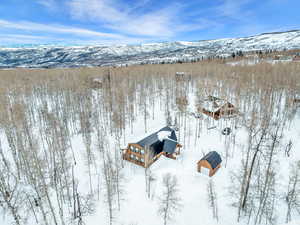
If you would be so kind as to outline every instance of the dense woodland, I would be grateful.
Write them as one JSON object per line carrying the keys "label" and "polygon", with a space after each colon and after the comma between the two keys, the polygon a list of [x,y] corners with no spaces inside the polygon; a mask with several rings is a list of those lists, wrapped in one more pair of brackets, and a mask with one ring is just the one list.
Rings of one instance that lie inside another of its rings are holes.
{"label": "dense woodland", "polygon": [[[126,178],[124,168],[129,167],[128,162],[123,162],[120,150],[126,142],[126,134],[134,132],[134,123],[140,118],[145,132],[149,132],[149,120],[156,117],[155,107],[164,112],[165,125],[170,124],[179,127],[179,138],[185,149],[194,144],[191,140],[196,140],[204,130],[204,124],[213,123],[213,119],[201,115],[197,123],[188,123],[190,114],[189,106],[193,100],[196,106],[210,94],[231,101],[241,112],[241,116],[225,121],[229,127],[243,127],[247,130],[248,140],[240,149],[242,157],[237,169],[231,173],[232,187],[223,191],[232,197],[232,202],[228,202],[228,207],[236,208],[236,216],[233,220],[242,224],[277,224],[277,211],[278,201],[284,202],[287,210],[283,213],[287,223],[300,212],[300,162],[293,164],[288,174],[288,181],[284,187],[275,188],[279,178],[276,173],[277,155],[282,154],[288,157],[294,152],[293,143],[282,141],[283,134],[297,113],[297,101],[300,96],[300,63],[259,64],[251,66],[230,66],[214,60],[195,63],[133,66],[120,68],[92,68],[37,70],[21,69],[0,70],[0,211],[14,224],[41,224],[50,225],[85,224],[85,218],[95,213],[97,202],[104,202],[108,220],[100,224],[115,224],[118,213],[123,207],[124,196],[129,190],[125,189]],[[163,188],[159,198],[157,212],[163,224],[171,224],[172,217],[184,207],[176,174],[166,174],[162,182]],[[207,204],[211,209],[213,217],[221,222],[213,178],[207,186]],[[231,151],[236,142],[235,136],[229,136],[228,147],[223,163],[224,168],[235,153]],[[150,170],[145,170],[146,196],[151,195],[151,182],[156,179]],[[72,142],[75,135],[85,145],[85,151],[79,151]],[[187,79],[176,81],[175,74],[178,70],[190,75]],[[88,185],[81,184],[84,176],[88,181]]]}

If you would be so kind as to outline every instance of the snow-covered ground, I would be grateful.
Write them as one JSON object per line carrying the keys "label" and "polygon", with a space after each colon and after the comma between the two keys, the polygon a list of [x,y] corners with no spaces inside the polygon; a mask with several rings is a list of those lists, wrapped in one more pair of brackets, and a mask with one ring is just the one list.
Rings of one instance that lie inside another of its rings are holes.
{"label": "snow-covered ground", "polygon": [[[189,116],[187,121],[187,131],[185,144],[182,137],[178,141],[184,145],[182,153],[176,161],[162,156],[160,159],[151,166],[151,170],[155,175],[156,180],[151,191],[151,198],[147,198],[145,183],[145,169],[126,161],[124,162],[125,166],[124,172],[126,179],[124,200],[122,204],[121,211],[117,213],[116,224],[138,224],[151,225],[162,224],[162,218],[157,214],[158,204],[158,198],[162,192],[162,178],[167,172],[177,176],[179,182],[180,196],[182,200],[183,207],[181,211],[177,213],[173,220],[170,224],[183,225],[196,225],[200,224],[211,225],[221,224],[223,225],[246,224],[245,222],[238,223],[236,209],[231,206],[232,199],[228,192],[231,187],[230,172],[237,170],[241,162],[241,151],[247,141],[247,131],[243,128],[234,129],[232,134],[225,136],[221,134],[221,130],[226,127],[226,123],[231,124],[227,121],[210,121],[214,124],[205,124],[200,133],[199,137],[195,137],[195,124],[197,124],[199,119]],[[292,123],[291,127],[286,130],[284,141],[292,140],[294,144],[293,151],[290,157],[286,157],[283,153],[278,156],[280,163],[278,173],[279,183],[286,184],[289,172],[289,165],[293,162],[300,159],[300,154],[296,153],[300,146],[300,110]],[[141,117],[134,125],[134,133],[127,132],[125,141],[122,145],[126,146],[128,142],[137,141],[151,133],[156,131],[164,126],[165,122],[164,113],[156,110],[155,119],[149,121],[149,132],[145,133],[143,123]],[[219,152],[223,159],[222,166],[216,174],[216,175],[210,178],[197,172],[197,161],[203,157],[203,154],[213,150]],[[219,215],[219,222],[212,218],[212,211],[208,206],[207,184],[211,178],[214,182],[216,187]],[[95,214],[88,217],[86,223],[90,225],[102,224],[108,224],[108,220],[106,207],[102,202],[98,202],[99,206]],[[230,157],[225,167],[226,144],[233,135],[235,135],[236,144],[230,147]],[[284,204],[276,209],[279,218],[277,224],[284,224],[285,214],[286,208]],[[300,215],[291,225],[296,225],[300,224]],[[213,126],[218,126],[214,129],[206,129]],[[183,132],[182,126],[180,131]]]}
{"label": "snow-covered ground", "polygon": [[[182,209],[175,214],[173,221],[168,224],[175,225],[215,225],[219,224],[223,225],[248,224],[243,220],[237,223],[237,209],[232,206],[233,200],[229,193],[232,186],[231,178],[232,172],[236,172],[240,169],[243,150],[246,148],[248,135],[245,127],[238,121],[236,127],[232,121],[239,120],[239,117],[215,121],[205,116],[196,118],[190,114],[185,115],[174,108],[172,114],[174,123],[175,116],[178,120],[178,129],[177,136],[183,148],[177,160],[173,160],[163,156],[150,167],[155,179],[151,187],[151,198],[147,197],[145,179],[145,169],[126,161],[122,170],[125,180],[123,184],[124,193],[122,197],[121,208],[114,213],[115,217],[113,224],[120,225],[154,225],[163,224],[162,217],[158,215],[159,199],[163,192],[162,178],[165,174],[170,173],[176,176],[179,182],[179,196],[182,200]],[[290,171],[290,165],[300,159],[300,155],[297,151],[300,147],[300,109],[289,126],[284,129],[284,136],[281,142],[282,146],[291,140],[293,145],[290,157],[286,157],[283,150],[276,155],[277,185],[278,195],[285,190]],[[147,120],[147,128],[145,128],[144,117],[143,113],[139,113],[132,125],[126,124],[125,132],[120,139],[122,147],[126,147],[128,142],[136,142],[151,133],[155,132],[166,125],[166,120],[164,104],[157,101],[151,107],[151,113]],[[87,150],[82,138],[83,134],[79,133],[71,137],[71,144],[77,162],[74,166],[74,173],[79,183],[78,190],[82,193],[89,193],[89,179],[86,162],[83,155]],[[210,178],[197,172],[196,162],[210,151],[218,151],[223,158],[222,166],[214,176]],[[86,225],[104,225],[109,224],[108,211],[102,192],[104,183],[100,182],[101,188],[99,200],[95,196],[95,212],[83,218]],[[219,220],[214,219],[208,203],[207,184],[212,179],[216,187]],[[275,211],[278,218],[276,224],[285,224],[286,206],[283,200],[279,199]],[[108,149],[112,152],[116,151],[116,137],[108,136],[106,140]],[[92,182],[96,184],[98,177],[96,172],[100,170],[101,163],[96,163],[96,168],[92,167]],[[0,137],[4,151],[9,148],[5,134],[1,133]],[[92,151],[97,152],[96,131],[92,133]],[[0,217],[0,225],[8,225],[12,222],[10,217]],[[194,111],[195,98],[192,92],[189,97],[190,106],[189,110]],[[293,221],[288,225],[300,225],[300,215],[293,215]],[[222,135],[221,130],[228,126],[232,128],[232,133],[227,136]],[[33,217],[29,224],[34,224]]]}
{"label": "snow-covered ground", "polygon": [[[147,198],[145,182],[145,170],[141,167],[126,161],[124,163],[125,167],[123,172],[126,178],[124,199],[120,211],[116,213],[115,224],[142,224],[147,225],[162,224],[162,218],[157,214],[158,206],[158,199],[162,192],[162,178],[167,172],[177,176],[179,182],[180,196],[183,206],[182,210],[178,212],[170,224],[183,225],[196,225],[201,224],[210,225],[223,224],[221,225],[247,224],[243,222],[237,223],[237,215],[236,208],[232,207],[232,198],[229,194],[229,189],[232,188],[230,178],[230,173],[237,170],[241,162],[241,151],[247,141],[247,131],[242,127],[236,128],[228,137],[221,134],[222,129],[228,125],[232,119],[217,121],[209,119],[209,123],[204,122],[201,132],[198,137],[195,137],[195,124],[199,123],[199,119],[188,115],[187,122],[186,141],[183,140],[183,127],[180,127],[181,136],[179,136],[179,142],[184,146],[181,154],[177,160],[173,160],[162,156],[160,159],[151,166],[151,170],[154,174],[155,178],[151,192],[151,198]],[[279,164],[278,169],[279,185],[286,185],[287,180],[291,163],[300,160],[300,155],[296,152],[300,147],[300,113],[299,111],[291,126],[285,132],[284,142],[291,139],[294,143],[291,157],[286,157],[283,152],[277,159]],[[123,142],[124,147],[130,142],[135,142],[155,131],[161,128],[165,125],[165,120],[163,111],[155,110],[155,118],[148,121],[149,125],[148,130],[145,134],[142,117],[138,118],[134,125],[134,130],[132,134],[128,129]],[[203,157],[203,154],[213,150],[219,152],[223,159],[222,166],[213,178],[208,178],[207,176],[197,173],[196,163]],[[208,206],[207,184],[210,179],[214,181],[216,189],[219,214],[219,221],[213,219],[211,210]],[[90,216],[86,220],[86,224],[92,225],[103,224],[108,224],[107,206],[101,201],[99,201],[95,214]],[[276,209],[279,218],[277,224],[284,224],[285,214],[286,208],[284,204]],[[235,136],[236,144],[229,147],[230,156],[226,165],[225,159],[226,151],[226,146],[233,135]],[[73,137],[73,144],[76,148],[78,152],[84,151],[84,145],[79,141],[81,137]],[[83,181],[86,176],[82,173],[81,184],[86,188],[88,185],[88,178],[85,185]],[[300,217],[290,224],[293,225],[300,224]],[[213,129],[206,129],[215,126],[217,126]],[[82,172],[85,169],[78,169]],[[205,115],[203,119],[208,119]]]}

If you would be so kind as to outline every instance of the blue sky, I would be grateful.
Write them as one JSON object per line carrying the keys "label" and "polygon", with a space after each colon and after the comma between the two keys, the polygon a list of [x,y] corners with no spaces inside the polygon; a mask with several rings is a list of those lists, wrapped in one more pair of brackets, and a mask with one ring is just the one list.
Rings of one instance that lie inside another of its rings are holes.
{"label": "blue sky", "polygon": [[171,41],[180,40],[187,41],[246,36],[267,32],[300,29],[300,0],[294,0],[129,0],[27,0],[0,0],[0,46],[20,44],[126,44],[135,44],[151,42]]}

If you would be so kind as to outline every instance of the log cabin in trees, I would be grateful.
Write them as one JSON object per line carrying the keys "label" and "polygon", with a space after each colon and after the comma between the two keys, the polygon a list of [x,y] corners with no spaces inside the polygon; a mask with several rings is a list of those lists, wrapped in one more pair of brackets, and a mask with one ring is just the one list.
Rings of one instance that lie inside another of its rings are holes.
{"label": "log cabin in trees", "polygon": [[297,97],[293,99],[293,105],[297,107],[300,107],[300,97]]}
{"label": "log cabin in trees", "polygon": [[211,117],[212,117],[216,120],[218,120],[223,117],[229,117],[236,116],[238,113],[238,111],[234,105],[227,101],[213,96],[208,96],[208,98],[204,100],[200,106],[198,108],[198,112],[203,113]]}
{"label": "log cabin in trees", "polygon": [[91,78],[89,82],[90,83],[90,87],[93,89],[98,89],[102,88],[103,84],[103,79],[99,77],[95,77],[97,78]]}
{"label": "log cabin in trees", "polygon": [[221,158],[219,154],[215,151],[212,151],[207,154],[200,160],[199,160],[197,164],[197,168],[198,172],[208,175],[210,177],[214,175],[221,166],[222,159]]}
{"label": "log cabin in trees", "polygon": [[175,75],[176,82],[185,81],[190,81],[191,79],[191,75],[185,72],[176,72]]}
{"label": "log cabin in trees", "polygon": [[123,149],[123,159],[141,166],[146,168],[150,167],[152,163],[153,163],[162,155],[172,159],[176,159],[176,156],[180,154],[180,149],[182,146],[177,142],[177,138],[174,130],[167,126],[135,143],[129,143],[126,149]]}
{"label": "log cabin in trees", "polygon": [[111,79],[111,74],[109,69],[102,75],[98,75],[92,76],[88,78],[88,86],[93,89],[100,89],[104,87],[104,85],[105,85],[109,86]]}
{"label": "log cabin in trees", "polygon": [[300,53],[298,54],[293,56],[293,61],[300,61]]}

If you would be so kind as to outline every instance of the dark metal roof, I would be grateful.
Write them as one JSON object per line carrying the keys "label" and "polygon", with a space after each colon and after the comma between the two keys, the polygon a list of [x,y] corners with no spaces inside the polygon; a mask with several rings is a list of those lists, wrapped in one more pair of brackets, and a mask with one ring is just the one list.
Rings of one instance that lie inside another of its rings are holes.
{"label": "dark metal roof", "polygon": [[[174,130],[171,128],[167,126],[158,131],[146,137],[138,142],[136,143],[143,147],[150,147],[154,144],[158,142],[163,142],[163,151],[171,154],[175,152],[176,147],[177,143],[177,138]],[[170,137],[168,137],[168,139],[161,141],[158,137],[158,133],[162,131],[170,131],[171,133]]]}
{"label": "dark metal roof", "polygon": [[176,148],[177,142],[173,141],[175,140],[170,140],[166,139],[168,140],[164,140],[164,144],[163,149],[164,152],[171,153],[171,154],[174,153],[174,152]]}
{"label": "dark metal roof", "polygon": [[204,156],[201,160],[205,160],[209,162],[213,169],[215,169],[222,161],[222,160],[219,154],[215,151],[212,151],[210,152]]}

